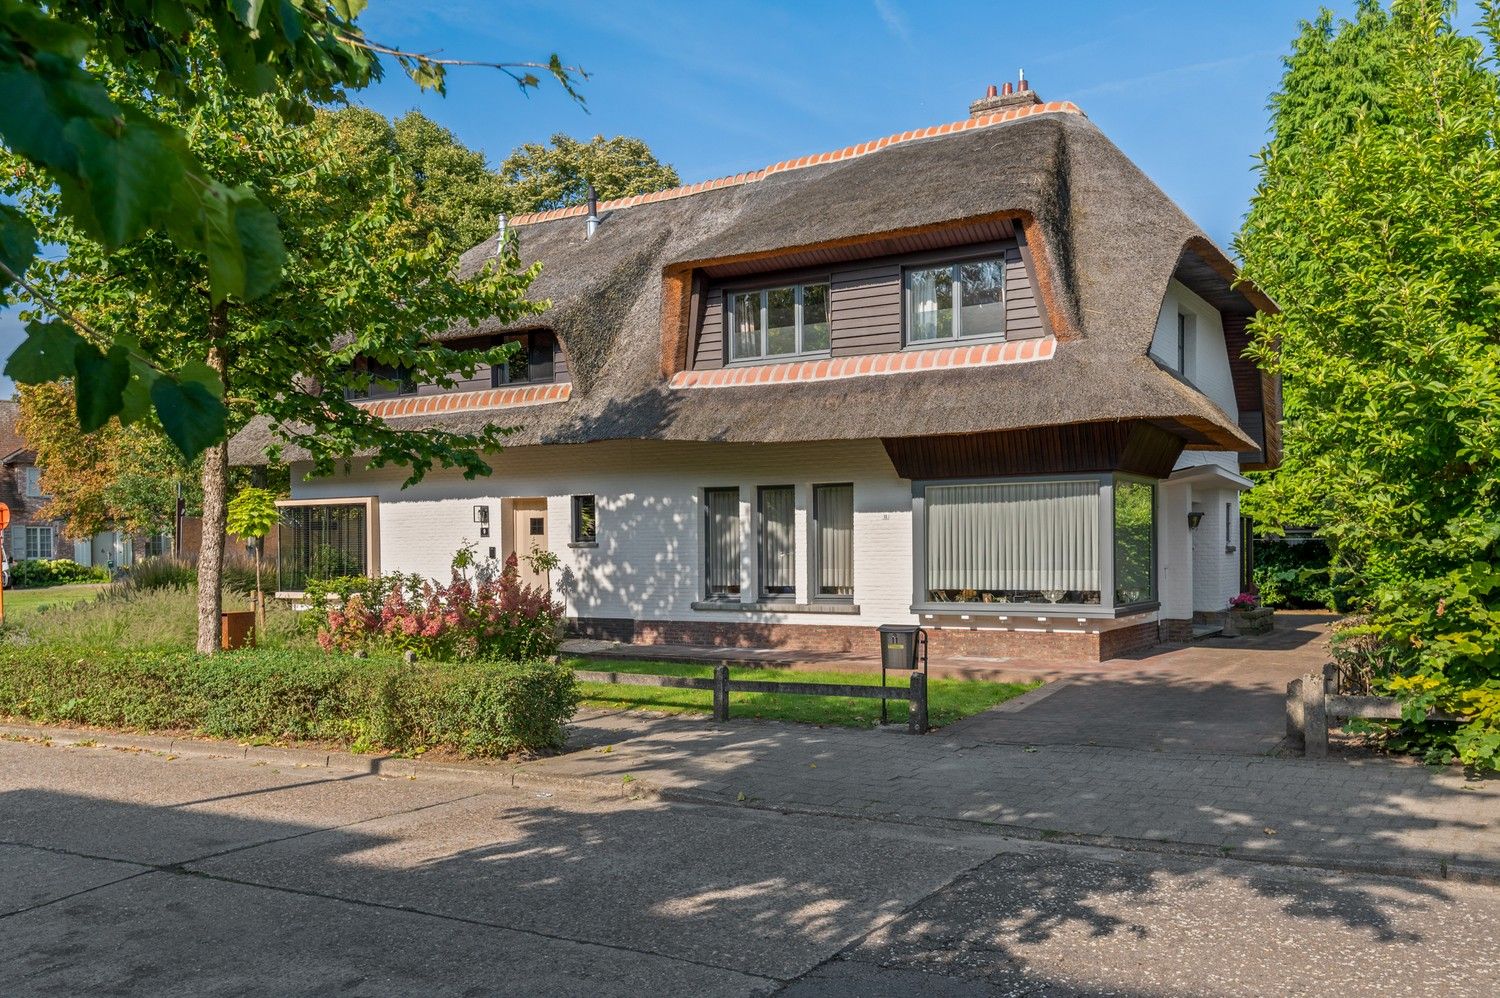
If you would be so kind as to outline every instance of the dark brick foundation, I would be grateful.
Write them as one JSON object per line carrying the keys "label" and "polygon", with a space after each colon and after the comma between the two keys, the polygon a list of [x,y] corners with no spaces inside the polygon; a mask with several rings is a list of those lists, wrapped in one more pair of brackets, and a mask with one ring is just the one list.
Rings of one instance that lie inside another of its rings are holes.
{"label": "dark brick foundation", "polygon": [[[1054,626],[1038,623],[1034,629],[1015,629],[980,625],[948,626],[923,625],[928,632],[931,655],[936,658],[972,657],[1022,659],[1036,661],[1101,661],[1148,649],[1160,641],[1157,621],[1137,618]],[[573,636],[646,645],[655,644],[726,648],[749,648],[822,653],[867,653],[875,659],[880,645],[875,627],[708,621],[638,621],[622,618],[573,618],[569,622]]]}
{"label": "dark brick foundation", "polygon": [[1194,621],[1190,619],[1162,619],[1159,623],[1161,641],[1173,643],[1186,643],[1191,641],[1193,636]]}

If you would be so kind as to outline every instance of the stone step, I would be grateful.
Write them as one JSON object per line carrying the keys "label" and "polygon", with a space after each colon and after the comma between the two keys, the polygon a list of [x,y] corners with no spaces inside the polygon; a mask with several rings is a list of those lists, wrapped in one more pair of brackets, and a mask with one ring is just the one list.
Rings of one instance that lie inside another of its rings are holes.
{"label": "stone step", "polygon": [[1191,641],[1198,641],[1223,635],[1223,627],[1218,625],[1204,624],[1200,624],[1193,627]]}

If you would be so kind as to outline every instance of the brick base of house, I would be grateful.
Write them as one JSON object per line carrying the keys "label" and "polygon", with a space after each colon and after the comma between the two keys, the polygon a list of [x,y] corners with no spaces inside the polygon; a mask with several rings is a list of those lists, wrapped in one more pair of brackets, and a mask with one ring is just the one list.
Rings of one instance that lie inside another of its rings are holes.
{"label": "brick base of house", "polygon": [[1161,641],[1171,643],[1186,643],[1192,641],[1195,619],[1161,619],[1159,623]]}
{"label": "brick base of house", "polygon": [[[640,621],[623,618],[571,618],[569,623],[572,636],[644,645],[684,645],[701,647],[770,649],[792,653],[868,653],[872,663],[878,661],[879,643],[876,627],[693,621]],[[925,626],[932,658],[997,658],[1052,662],[1103,661],[1151,648],[1161,640],[1156,620],[1129,618],[1096,622],[1090,626],[1018,628],[971,626]]]}

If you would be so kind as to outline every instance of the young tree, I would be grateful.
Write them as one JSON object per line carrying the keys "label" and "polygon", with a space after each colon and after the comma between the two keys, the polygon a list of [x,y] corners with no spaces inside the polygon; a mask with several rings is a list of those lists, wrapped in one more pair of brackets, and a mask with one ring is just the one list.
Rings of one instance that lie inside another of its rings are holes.
{"label": "young tree", "polygon": [[1286,413],[1284,465],[1250,500],[1254,515],[1265,522],[1315,523],[1336,554],[1357,570],[1357,583],[1390,659],[1386,685],[1419,708],[1436,705],[1474,718],[1464,726],[1409,724],[1402,735],[1436,758],[1453,756],[1483,767],[1500,765],[1500,339],[1500,11],[1493,0],[1482,1],[1481,39],[1452,29],[1453,5],[1439,0],[1396,0],[1388,15],[1366,2],[1354,22],[1335,29],[1328,16],[1304,27],[1275,100],[1274,138],[1260,157],[1260,185],[1237,245],[1246,275],[1280,302],[1283,312],[1257,320],[1255,331],[1261,359],[1283,375]]}
{"label": "young tree", "polygon": [[678,173],[669,165],[661,163],[641,139],[623,136],[607,139],[597,134],[589,143],[581,143],[564,134],[553,135],[549,146],[529,142],[517,148],[501,165],[500,176],[506,190],[505,210],[510,213],[541,211],[585,203],[590,182],[601,199],[619,198],[671,188],[679,184]]}
{"label": "young tree", "polygon": [[[204,267],[210,306],[217,308],[230,298],[251,302],[275,288],[287,259],[278,220],[251,185],[228,180],[200,157],[185,133],[192,111],[229,93],[245,99],[268,97],[287,124],[309,120],[313,102],[327,102],[381,77],[381,55],[397,62],[420,87],[442,90],[448,64],[486,65],[504,72],[524,90],[539,85],[538,73],[547,72],[572,96],[577,69],[564,66],[556,54],[539,63],[465,63],[401,50],[366,39],[356,22],[366,0],[301,0],[270,4],[252,0],[69,0],[0,0],[0,144],[16,159],[11,168],[32,171],[31,183],[55,188],[54,214],[69,221],[67,234],[90,240],[108,253],[152,233]],[[90,431],[115,414],[130,422],[153,408],[170,437],[189,458],[226,433],[222,385],[215,382],[206,344],[169,360],[151,353],[142,341],[113,341],[104,330],[84,328],[69,314],[34,319],[5,369],[15,380],[34,383],[70,377],[76,383],[80,423]],[[12,205],[0,202],[0,306],[15,287],[27,288],[27,273],[47,235]],[[115,90],[130,72],[132,90]],[[203,79],[214,80],[214,90],[200,89]]]}
{"label": "young tree", "polygon": [[[524,299],[532,271],[518,271],[513,255],[497,259],[470,280],[458,280],[450,270],[457,251],[435,236],[418,246],[389,236],[410,226],[409,181],[397,161],[388,161],[384,186],[367,202],[333,215],[325,211],[330,189],[343,197],[346,163],[327,139],[289,125],[283,108],[295,92],[248,98],[232,90],[207,60],[200,60],[192,105],[150,93],[151,75],[133,67],[109,75],[114,93],[150,102],[157,116],[180,127],[194,156],[219,175],[254,190],[282,226],[286,262],[280,280],[252,301],[215,296],[209,261],[153,234],[112,251],[75,226],[48,186],[22,189],[22,203],[44,238],[70,247],[65,260],[34,264],[33,301],[116,345],[101,356],[107,380],[120,385],[128,416],[139,417],[149,404],[145,384],[122,350],[135,347],[180,369],[201,370],[205,391],[220,390],[231,434],[257,413],[267,417],[282,436],[308,449],[321,473],[361,448],[375,450],[374,464],[404,464],[415,482],[434,464],[459,467],[470,477],[489,472],[482,455],[498,448],[503,433],[492,426],[476,434],[398,431],[345,399],[345,389],[367,389],[371,377],[353,364],[359,356],[405,370],[415,379],[451,383],[455,372],[470,376],[478,363],[504,362],[507,349],[454,351],[434,341],[434,333],[492,316],[513,320],[538,308]],[[199,556],[199,651],[216,651],[227,496],[227,444],[223,435],[182,434],[181,424],[193,425],[192,412],[162,419],[165,430],[186,452],[202,448],[203,541]],[[92,413],[92,397],[79,394],[79,414]]]}
{"label": "young tree", "polygon": [[256,582],[254,607],[257,625],[263,630],[265,623],[264,600],[262,584],[262,571],[264,540],[276,526],[279,519],[275,493],[259,487],[247,487],[240,490],[227,507],[226,526],[229,533],[237,537],[255,542],[255,560]]}

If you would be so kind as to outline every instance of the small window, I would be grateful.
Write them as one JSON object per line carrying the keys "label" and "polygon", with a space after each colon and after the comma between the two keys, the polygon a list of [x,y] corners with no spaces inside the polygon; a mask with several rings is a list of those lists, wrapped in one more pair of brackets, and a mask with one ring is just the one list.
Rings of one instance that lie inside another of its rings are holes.
{"label": "small window", "polygon": [[365,388],[347,388],[344,396],[351,400],[413,395],[417,394],[417,384],[409,370],[400,366],[367,361],[363,363],[362,369],[368,373],[371,380]]}
{"label": "small window", "polygon": [[814,598],[819,600],[848,601],[853,599],[853,484],[815,485],[813,491],[813,541],[812,546],[814,589]]}
{"label": "small window", "polygon": [[538,332],[523,335],[506,342],[519,342],[520,347],[512,353],[506,364],[491,367],[492,388],[515,384],[548,383],[555,381],[555,364],[556,342],[551,333]]}
{"label": "small window", "polygon": [[760,576],[759,597],[765,600],[795,600],[795,501],[794,486],[763,486],[759,491],[759,568]]}
{"label": "small window", "polygon": [[705,589],[709,600],[738,600],[741,592],[741,564],[739,490],[735,488],[712,488],[704,490],[705,521]]}
{"label": "small window", "polygon": [[829,349],[828,285],[824,283],[793,286],[730,294],[726,296],[726,322],[731,362],[825,352]]}
{"label": "small window", "polygon": [[573,495],[572,500],[572,542],[578,544],[592,544],[597,542],[596,496],[592,495]]}
{"label": "small window", "polygon": [[34,465],[23,466],[24,490],[25,496],[29,498],[44,498],[40,483],[41,469]]}
{"label": "small window", "polygon": [[910,269],[905,272],[906,334],[908,344],[933,343],[962,338],[1003,338],[1005,330],[1005,263],[1003,257],[998,257],[936,267]]}
{"label": "small window", "polygon": [[1225,502],[1224,506],[1225,524],[1225,539],[1226,551],[1234,551],[1236,547],[1235,531],[1237,526],[1236,519],[1233,515],[1233,502]]}
{"label": "small window", "polygon": [[1173,366],[1174,370],[1185,377],[1190,377],[1194,357],[1196,321],[1196,316],[1188,313],[1178,312],[1178,320],[1177,341]]}
{"label": "small window", "polygon": [[34,560],[38,559],[49,560],[54,557],[54,535],[53,528],[49,526],[26,526],[25,531],[25,549],[24,553],[27,560]]}

